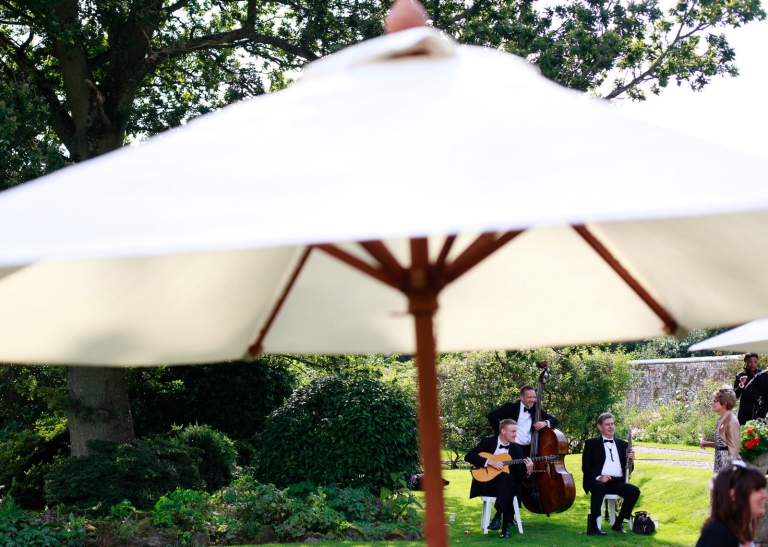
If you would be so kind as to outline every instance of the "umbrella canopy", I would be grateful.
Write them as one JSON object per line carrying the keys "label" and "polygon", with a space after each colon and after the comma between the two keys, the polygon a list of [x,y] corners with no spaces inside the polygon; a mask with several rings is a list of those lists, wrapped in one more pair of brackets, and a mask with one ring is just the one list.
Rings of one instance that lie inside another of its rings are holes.
{"label": "umbrella canopy", "polygon": [[[68,168],[0,196],[0,361],[129,365],[220,361],[258,352],[343,352],[398,351],[418,354],[420,443],[426,472],[427,535],[430,545],[445,545],[434,351],[569,344],[642,338],[696,327],[738,323],[768,314],[768,296],[761,273],[768,265],[768,161],[621,118],[604,103],[551,84],[521,58],[477,47],[460,47],[434,29],[414,28],[356,45],[310,65],[300,82],[281,92],[237,104],[130,148]],[[754,268],[738,270],[731,266],[749,252],[755,259]]]}
{"label": "umbrella canopy", "polygon": [[750,353],[768,352],[768,318],[761,318],[693,345],[689,347],[688,351],[719,350]]}
{"label": "umbrella canopy", "polygon": [[[763,281],[768,202],[767,161],[626,119],[603,103],[552,84],[519,57],[477,47],[459,47],[431,28],[415,28],[365,42],[310,65],[301,81],[287,90],[237,104],[132,147],[66,169],[0,195],[0,306],[0,359],[15,362],[134,364],[212,362],[243,357],[263,328],[310,244],[383,240],[401,266],[410,266],[409,237],[430,237],[432,260],[437,259],[447,235],[458,235],[443,260],[450,264],[482,233],[523,233],[441,293],[436,329],[439,351],[567,344],[636,339],[678,330],[747,321],[768,313],[768,294]],[[319,252],[312,252],[261,345],[267,352],[415,352],[415,342],[403,293]],[[368,251],[346,243],[339,248],[377,269],[378,263]],[[748,254],[758,263],[740,271],[732,266]]]}

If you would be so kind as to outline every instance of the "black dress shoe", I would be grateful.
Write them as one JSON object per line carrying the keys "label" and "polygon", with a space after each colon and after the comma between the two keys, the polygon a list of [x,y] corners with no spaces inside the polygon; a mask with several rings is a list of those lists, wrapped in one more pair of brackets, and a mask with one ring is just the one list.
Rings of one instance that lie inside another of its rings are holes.
{"label": "black dress shoe", "polygon": [[499,530],[499,529],[501,525],[501,513],[497,512],[488,527],[489,530],[494,530],[492,531]]}
{"label": "black dress shoe", "polygon": [[612,530],[620,533],[625,534],[627,533],[623,526],[621,521],[616,521],[612,527],[611,528]]}
{"label": "black dress shoe", "polygon": [[506,524],[502,526],[502,530],[499,536],[501,538],[508,538],[510,537],[509,532],[509,525]]}
{"label": "black dress shoe", "polygon": [[604,536],[608,535],[605,532],[601,531],[597,524],[597,519],[590,516],[588,517],[587,535],[592,536]]}

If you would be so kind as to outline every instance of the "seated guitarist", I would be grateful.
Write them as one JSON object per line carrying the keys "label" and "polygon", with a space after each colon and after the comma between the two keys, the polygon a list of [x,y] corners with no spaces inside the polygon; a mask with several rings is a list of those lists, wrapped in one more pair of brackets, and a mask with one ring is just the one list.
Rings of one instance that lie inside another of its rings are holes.
{"label": "seated guitarist", "polygon": [[[469,497],[488,496],[496,497],[495,507],[498,512],[494,519],[498,520],[498,513],[502,515],[502,529],[500,538],[509,538],[509,526],[514,517],[513,497],[519,493],[519,487],[523,480],[528,477],[533,470],[533,462],[524,455],[520,445],[514,444],[517,433],[517,423],[511,419],[504,419],[499,424],[500,432],[498,436],[489,436],[482,439],[479,444],[469,451],[465,456],[464,460],[477,467],[491,467],[499,471],[505,466],[499,461],[481,456],[481,452],[497,455],[508,453],[510,460],[524,458],[526,462],[509,466],[510,474],[502,473],[488,482],[480,482],[473,479]],[[498,529],[498,523],[492,529]]]}

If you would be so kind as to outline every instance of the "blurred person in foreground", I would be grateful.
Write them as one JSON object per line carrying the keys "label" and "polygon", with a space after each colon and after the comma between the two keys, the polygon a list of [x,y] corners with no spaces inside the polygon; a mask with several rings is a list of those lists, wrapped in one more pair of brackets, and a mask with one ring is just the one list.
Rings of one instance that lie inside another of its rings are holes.
{"label": "blurred person in foreground", "polygon": [[756,401],[753,393],[745,393],[745,387],[758,373],[763,372],[758,368],[758,355],[755,353],[747,353],[744,357],[744,363],[743,370],[736,375],[733,388],[736,396],[740,401],[737,417],[740,425],[744,425],[748,421],[753,419]]}
{"label": "blurred person in foreground", "polygon": [[731,411],[736,403],[736,396],[733,390],[729,388],[721,388],[713,394],[712,410],[720,415],[714,434],[714,442],[702,440],[700,444],[700,448],[711,447],[715,448],[714,463],[714,472],[717,473],[734,459],[738,459],[741,442],[741,433],[739,423]]}
{"label": "blurred person in foreground", "polygon": [[754,547],[754,536],[759,521],[765,510],[765,502],[768,497],[766,490],[766,477],[757,469],[739,460],[735,460],[714,477],[712,496],[713,501],[711,516],[704,524],[696,547]]}

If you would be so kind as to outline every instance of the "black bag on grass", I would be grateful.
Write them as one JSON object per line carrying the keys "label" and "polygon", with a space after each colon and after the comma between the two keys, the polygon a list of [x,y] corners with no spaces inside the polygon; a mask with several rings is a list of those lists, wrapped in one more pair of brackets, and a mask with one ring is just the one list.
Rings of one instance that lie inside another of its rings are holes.
{"label": "black bag on grass", "polygon": [[633,520],[632,531],[637,534],[642,534],[646,535],[654,533],[656,529],[656,525],[648,513],[643,511],[639,511],[634,514]]}

